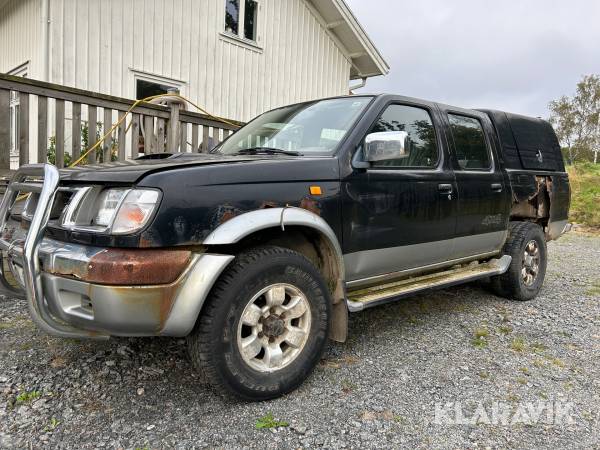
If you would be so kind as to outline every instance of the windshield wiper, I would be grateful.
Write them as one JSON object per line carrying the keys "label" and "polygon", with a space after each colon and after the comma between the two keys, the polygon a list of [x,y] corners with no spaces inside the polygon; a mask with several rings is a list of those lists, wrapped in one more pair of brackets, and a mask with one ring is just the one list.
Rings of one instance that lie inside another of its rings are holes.
{"label": "windshield wiper", "polygon": [[279,154],[293,156],[301,156],[301,153],[294,151],[290,151],[273,148],[267,147],[255,147],[241,150],[235,153],[235,155],[245,155],[268,154]]}

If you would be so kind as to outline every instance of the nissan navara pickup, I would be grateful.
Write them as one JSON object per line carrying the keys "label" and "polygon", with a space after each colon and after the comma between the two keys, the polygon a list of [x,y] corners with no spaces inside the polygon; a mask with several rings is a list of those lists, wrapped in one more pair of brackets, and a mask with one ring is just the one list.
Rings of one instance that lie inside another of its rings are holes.
{"label": "nissan navara pickup", "polygon": [[349,314],[425,291],[485,279],[497,295],[520,301],[532,300],[542,288],[547,266],[547,243],[567,231],[570,190],[559,143],[551,126],[543,120],[490,110],[470,110],[393,95],[335,97],[283,107],[258,116],[208,153],[161,154],[130,161],[61,169],[45,164],[22,166],[15,174],[0,205],[0,246],[3,256],[1,281],[8,296],[24,291],[33,321],[45,332],[62,337],[107,339],[112,336],[157,336],[186,337],[192,362],[216,388],[250,401],[278,397],[298,387],[318,363],[328,339],[345,341]]}

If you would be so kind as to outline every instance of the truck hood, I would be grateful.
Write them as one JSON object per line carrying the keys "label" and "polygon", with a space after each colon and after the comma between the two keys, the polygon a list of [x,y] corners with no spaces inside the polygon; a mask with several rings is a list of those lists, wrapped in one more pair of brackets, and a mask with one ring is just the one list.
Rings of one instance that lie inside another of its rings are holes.
{"label": "truck hood", "polygon": [[140,159],[98,164],[84,165],[60,170],[60,179],[65,182],[106,183],[134,183],[143,177],[153,173],[191,166],[197,166],[235,163],[240,164],[266,159],[273,159],[273,156],[234,156],[215,154],[203,154],[181,153],[155,159]]}
{"label": "truck hood", "polygon": [[290,181],[290,177],[308,179],[336,179],[338,175],[338,165],[336,159],[329,157],[300,157],[281,155],[266,155],[236,156],[216,154],[203,154],[181,153],[158,159],[141,159],[74,167],[60,170],[61,182],[70,183],[114,183],[133,184],[148,176],[155,174],[165,176],[168,172],[197,167],[205,167],[214,166],[218,167],[219,171],[210,170],[211,176],[204,180],[211,184],[218,184],[232,182],[241,182],[278,181],[279,175],[283,177],[281,181]]}

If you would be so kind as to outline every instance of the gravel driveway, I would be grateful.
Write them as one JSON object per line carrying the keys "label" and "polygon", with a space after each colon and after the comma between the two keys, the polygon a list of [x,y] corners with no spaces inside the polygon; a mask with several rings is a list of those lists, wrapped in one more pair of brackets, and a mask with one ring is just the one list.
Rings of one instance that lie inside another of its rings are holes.
{"label": "gravel driveway", "polygon": [[[420,296],[351,316],[350,341],[343,345],[332,344],[312,377],[297,391],[279,400],[251,405],[217,397],[191,369],[182,339],[115,339],[105,343],[72,341],[48,337],[32,326],[23,301],[0,300],[0,447],[129,448],[310,448],[320,446],[335,448],[387,447],[456,448],[600,448],[600,238],[573,234],[549,245],[550,261],[545,286],[540,296],[530,303],[517,303],[495,297],[476,284]],[[288,426],[259,429],[256,424],[271,425],[268,420],[259,420],[270,413],[275,421],[288,422]],[[535,415],[536,408],[544,408],[542,415]]]}

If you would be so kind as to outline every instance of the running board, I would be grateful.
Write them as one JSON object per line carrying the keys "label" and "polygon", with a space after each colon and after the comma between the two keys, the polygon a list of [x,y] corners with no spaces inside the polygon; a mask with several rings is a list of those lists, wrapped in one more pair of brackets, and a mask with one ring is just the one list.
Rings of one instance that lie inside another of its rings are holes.
{"label": "running board", "polygon": [[348,308],[350,312],[356,312],[416,294],[424,291],[444,288],[480,279],[505,273],[508,269],[512,259],[508,254],[484,263],[470,264],[462,267],[397,281],[348,292],[347,297]]}

